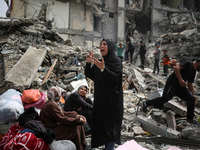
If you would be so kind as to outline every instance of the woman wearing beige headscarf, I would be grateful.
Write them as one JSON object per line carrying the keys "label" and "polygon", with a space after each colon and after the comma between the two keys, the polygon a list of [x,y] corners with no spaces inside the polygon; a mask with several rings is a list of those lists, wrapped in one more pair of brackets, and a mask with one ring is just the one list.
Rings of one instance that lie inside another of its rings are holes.
{"label": "woman wearing beige headscarf", "polygon": [[62,109],[58,103],[60,99],[61,95],[61,90],[57,87],[51,87],[47,93],[48,100],[44,105],[42,108],[40,115],[40,119],[46,128],[50,128],[51,129],[55,132],[56,136],[56,140],[71,140],[76,146],[77,150],[81,150],[85,149],[86,145],[85,140],[85,135],[84,130],[82,125],[86,123],[86,120],[84,116],[78,115],[78,113],[74,111],[66,112]]}

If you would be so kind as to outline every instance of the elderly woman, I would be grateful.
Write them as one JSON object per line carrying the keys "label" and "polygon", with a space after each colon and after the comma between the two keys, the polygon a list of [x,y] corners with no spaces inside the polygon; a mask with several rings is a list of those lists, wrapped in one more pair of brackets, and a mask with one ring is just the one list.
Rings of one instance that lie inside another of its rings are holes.
{"label": "elderly woman", "polygon": [[48,101],[44,104],[40,113],[40,119],[46,128],[50,128],[51,129],[55,132],[56,136],[56,140],[71,140],[76,146],[77,150],[81,150],[85,149],[86,145],[85,140],[85,135],[84,130],[82,125],[86,123],[86,120],[84,116],[80,115],[78,115],[78,113],[74,111],[66,112],[62,109],[58,103],[60,99],[61,95],[61,90],[57,87],[51,87],[47,93]]}
{"label": "elderly woman", "polygon": [[[120,138],[121,128],[123,113],[123,103],[122,80],[122,65],[121,61],[115,54],[114,50],[114,46],[112,42],[108,40],[102,40],[100,44],[100,52],[102,56],[101,60],[99,60],[93,56],[93,52],[87,55],[86,62],[85,75],[94,81],[94,100],[93,111],[92,120],[93,118],[92,127],[92,141],[91,146],[94,148],[99,146],[104,145],[106,150],[114,150],[114,143],[120,144]],[[92,62],[94,65],[91,66]]]}
{"label": "elderly woman", "polygon": [[68,97],[65,102],[64,109],[66,111],[75,111],[79,114],[84,116],[85,118],[86,116],[86,119],[90,127],[91,127],[92,119],[92,111],[93,107],[92,102],[90,98],[86,98],[87,90],[88,92],[88,87],[84,85],[81,85],[76,92],[75,92],[68,96]]}

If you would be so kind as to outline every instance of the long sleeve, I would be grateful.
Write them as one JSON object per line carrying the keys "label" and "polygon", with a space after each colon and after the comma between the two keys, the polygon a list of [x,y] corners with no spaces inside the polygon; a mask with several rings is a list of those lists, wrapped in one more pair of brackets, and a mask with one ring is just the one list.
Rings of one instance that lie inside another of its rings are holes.
{"label": "long sleeve", "polygon": [[89,79],[94,80],[94,72],[95,68],[94,64],[91,68],[91,63],[86,63],[85,73],[86,77],[91,78]]}
{"label": "long sleeve", "polygon": [[118,84],[119,82],[120,76],[121,76],[120,72],[114,72],[105,67],[104,71],[102,73],[104,77],[109,81],[107,82],[112,82],[114,84]]}
{"label": "long sleeve", "polygon": [[71,102],[73,101],[75,103],[84,108],[93,109],[93,106],[85,101],[83,100],[81,96],[75,93],[71,95],[70,98],[72,99]]}
{"label": "long sleeve", "polygon": [[[59,123],[60,123],[68,125],[73,125],[78,124],[80,119],[75,112],[66,113],[63,109],[61,113],[61,111],[57,105],[52,102],[50,102],[44,105],[47,105],[44,108],[43,112],[41,114],[41,118],[42,120],[45,116],[45,119],[48,119],[48,123],[49,121],[55,124],[58,122]],[[43,120],[44,122],[46,121],[44,120]]]}

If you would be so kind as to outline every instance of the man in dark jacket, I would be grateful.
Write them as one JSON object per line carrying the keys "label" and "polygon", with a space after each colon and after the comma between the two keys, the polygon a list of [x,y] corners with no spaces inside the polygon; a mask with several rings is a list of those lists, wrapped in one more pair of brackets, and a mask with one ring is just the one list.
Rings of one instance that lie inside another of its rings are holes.
{"label": "man in dark jacket", "polygon": [[146,47],[142,40],[140,42],[140,51],[139,51],[141,63],[141,68],[144,69],[145,60],[146,48]]}
{"label": "man in dark jacket", "polygon": [[[193,120],[194,116],[194,114],[195,102],[196,98],[193,91],[193,84],[196,73],[196,71],[199,71],[200,69],[200,58],[194,63],[187,61],[181,62],[180,64],[173,67],[174,68],[174,72],[171,74],[166,82],[166,83],[162,97],[156,98],[152,100],[144,101],[142,107],[142,109],[145,113],[148,106],[155,106],[159,108],[161,108],[163,104],[167,102],[175,96],[177,96],[182,99],[186,101],[187,101],[187,120],[189,123],[193,123],[197,124],[199,123],[195,120]],[[186,85],[186,81],[187,83],[187,88]]]}
{"label": "man in dark jacket", "polygon": [[132,62],[130,62],[132,65],[133,57],[134,49],[133,38],[132,38],[130,33],[129,32],[127,38],[126,43],[127,41],[126,53],[130,53],[130,61]]}

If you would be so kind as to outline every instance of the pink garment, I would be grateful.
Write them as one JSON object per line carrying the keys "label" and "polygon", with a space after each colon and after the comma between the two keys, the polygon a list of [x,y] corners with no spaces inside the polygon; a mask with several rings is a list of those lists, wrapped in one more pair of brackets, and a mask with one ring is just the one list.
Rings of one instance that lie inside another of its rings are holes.
{"label": "pink garment", "polygon": [[173,146],[169,146],[171,147],[167,150],[183,150],[185,149],[180,149],[180,148]]}
{"label": "pink garment", "polygon": [[35,107],[39,109],[41,109],[45,102],[46,97],[44,92],[41,92],[41,97],[38,101],[31,103],[23,103],[24,107],[25,110],[31,107],[31,106]]}
{"label": "pink garment", "polygon": [[115,149],[118,150],[149,150],[145,148],[144,148],[138,144],[135,140],[130,140],[132,141],[128,141],[126,142],[122,145]]}

